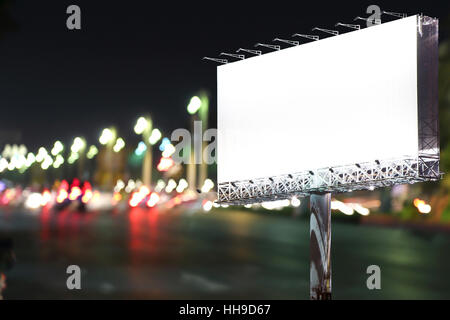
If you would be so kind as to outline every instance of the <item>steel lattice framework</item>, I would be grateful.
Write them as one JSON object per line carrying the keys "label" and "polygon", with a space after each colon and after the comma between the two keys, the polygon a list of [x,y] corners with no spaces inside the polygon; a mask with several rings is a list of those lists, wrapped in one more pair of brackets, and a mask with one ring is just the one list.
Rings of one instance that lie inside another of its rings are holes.
{"label": "steel lattice framework", "polygon": [[367,190],[399,184],[409,184],[426,181],[434,181],[442,178],[439,169],[439,158],[433,157],[419,157],[370,162],[346,166],[319,169],[317,170],[250,180],[223,183],[218,185],[218,202],[224,204],[241,205],[292,198],[293,196],[304,197],[317,193],[323,193],[328,192],[337,193],[350,192],[356,190]]}

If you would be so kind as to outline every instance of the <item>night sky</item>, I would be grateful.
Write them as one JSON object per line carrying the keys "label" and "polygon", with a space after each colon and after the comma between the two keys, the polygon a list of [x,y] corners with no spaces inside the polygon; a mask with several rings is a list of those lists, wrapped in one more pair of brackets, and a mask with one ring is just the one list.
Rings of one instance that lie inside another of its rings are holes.
{"label": "night sky", "polygon": [[[155,125],[168,135],[175,128],[188,127],[187,102],[202,88],[211,93],[211,125],[215,126],[216,64],[200,60],[204,56],[217,56],[221,51],[234,52],[238,47],[252,48],[256,42],[269,43],[275,37],[290,39],[292,33],[309,33],[314,26],[333,29],[336,21],[351,23],[355,15],[366,16],[365,10],[371,1],[350,2],[336,1],[331,4],[321,1],[273,1],[269,2],[215,1],[202,2],[186,1],[79,1],[27,1],[11,0],[0,15],[4,23],[0,23],[0,133],[6,135],[17,131],[22,137],[12,143],[24,143],[32,149],[42,145],[50,146],[57,138],[68,143],[78,134],[87,137],[89,143],[96,142],[101,129],[116,124],[122,137],[137,140],[132,129],[137,117],[145,112],[151,113]],[[441,39],[447,38],[449,33],[443,25],[450,13],[449,1],[422,1],[420,6],[409,1],[384,3],[377,1],[381,9],[412,14],[421,12],[441,19],[440,33]],[[66,8],[71,4],[78,4],[82,11],[82,31],[69,31],[66,27]],[[12,24],[5,19],[10,16]]]}

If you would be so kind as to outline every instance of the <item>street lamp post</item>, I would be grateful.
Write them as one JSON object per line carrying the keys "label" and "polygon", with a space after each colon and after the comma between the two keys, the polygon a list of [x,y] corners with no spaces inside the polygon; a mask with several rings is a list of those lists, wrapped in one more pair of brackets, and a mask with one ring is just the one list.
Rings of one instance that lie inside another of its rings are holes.
{"label": "street lamp post", "polygon": [[199,117],[202,123],[202,135],[201,139],[202,151],[200,166],[199,179],[198,188],[202,188],[203,185],[208,176],[207,169],[208,169],[206,161],[204,161],[203,156],[203,151],[205,150],[206,146],[206,141],[204,141],[203,137],[204,133],[208,128],[209,105],[209,101],[208,96],[204,93],[202,93],[201,96],[202,105],[199,111]]}
{"label": "street lamp post", "polygon": [[106,183],[107,187],[112,187],[114,183],[113,178],[114,174],[112,168],[113,168],[112,164],[113,158],[113,147],[115,143],[117,134],[116,128],[112,127],[111,128],[107,128],[103,129],[102,133],[99,139],[100,144],[104,145],[106,147],[105,160],[104,162],[108,165],[106,167],[110,166],[111,170],[110,171],[112,172],[107,172],[107,176]]}
{"label": "street lamp post", "polygon": [[151,183],[152,169],[152,145],[149,141],[152,132],[153,126],[152,120],[150,116],[140,117],[137,121],[136,126],[135,124],[134,130],[136,134],[141,134],[144,142],[146,146],[145,154],[142,166],[142,181],[144,185],[150,187]]}
{"label": "street lamp post", "polygon": [[[190,146],[190,162],[187,167],[187,179],[191,190],[195,190],[197,188],[201,188],[207,177],[207,163],[202,159],[204,150],[207,144],[203,140],[203,136],[204,132],[208,127],[209,105],[209,100],[206,93],[202,92],[199,96],[192,97],[187,108],[188,113],[191,115],[191,132],[194,132],[195,128],[195,121],[200,120],[202,125],[201,136],[197,138],[194,134],[194,138],[199,140],[194,142],[194,145],[201,144],[201,152],[200,159],[196,159],[195,152],[192,152],[192,146]],[[199,172],[198,183],[196,183],[197,177],[197,164],[200,163],[200,168]]]}
{"label": "street lamp post", "polygon": [[71,150],[73,153],[77,153],[79,155],[78,164],[78,170],[77,175],[79,179],[84,179],[84,173],[85,155],[85,151],[86,143],[85,139],[80,137],[76,137],[73,142],[72,147],[71,145]]}

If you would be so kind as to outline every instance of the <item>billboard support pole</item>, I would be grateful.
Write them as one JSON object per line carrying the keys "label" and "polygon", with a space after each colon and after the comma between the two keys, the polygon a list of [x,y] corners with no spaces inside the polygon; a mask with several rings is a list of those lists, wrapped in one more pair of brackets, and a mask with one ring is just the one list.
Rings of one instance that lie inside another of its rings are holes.
{"label": "billboard support pole", "polygon": [[331,193],[324,193],[322,194],[312,194],[310,197],[310,209],[311,213],[310,220],[310,300],[331,300],[331,257],[330,253],[331,245]]}

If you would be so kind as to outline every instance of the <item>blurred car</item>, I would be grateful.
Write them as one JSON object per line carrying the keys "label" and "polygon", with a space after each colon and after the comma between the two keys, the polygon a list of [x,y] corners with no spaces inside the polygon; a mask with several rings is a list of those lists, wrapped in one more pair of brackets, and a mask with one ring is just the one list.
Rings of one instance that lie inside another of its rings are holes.
{"label": "blurred car", "polygon": [[[78,179],[74,178],[70,187],[66,180],[63,180],[60,184],[56,194],[55,203],[53,207],[56,211],[60,211],[66,208],[69,208],[76,211],[82,212],[86,212],[86,204],[92,199],[94,194],[90,182],[86,181],[82,183]],[[43,194],[44,196],[45,192],[44,190]]]}

